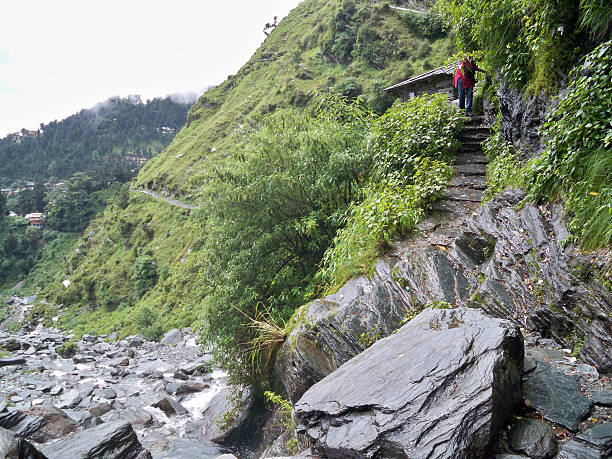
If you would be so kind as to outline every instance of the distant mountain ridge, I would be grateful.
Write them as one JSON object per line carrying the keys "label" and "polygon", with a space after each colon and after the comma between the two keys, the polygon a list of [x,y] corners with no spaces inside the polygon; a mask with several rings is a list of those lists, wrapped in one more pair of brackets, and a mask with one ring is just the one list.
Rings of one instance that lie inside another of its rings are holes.
{"label": "distant mountain ridge", "polygon": [[143,101],[139,95],[124,97],[112,97],[88,109],[84,109],[64,120],[41,124],[39,130],[29,131],[24,129],[0,139],[0,161],[3,165],[0,175],[0,184],[7,185],[17,180],[52,181],[56,179],[65,179],[74,173],[93,169],[103,164],[122,161],[140,163],[158,154],[170,143],[176,133],[185,123],[186,115],[191,103],[176,102],[172,96]]}

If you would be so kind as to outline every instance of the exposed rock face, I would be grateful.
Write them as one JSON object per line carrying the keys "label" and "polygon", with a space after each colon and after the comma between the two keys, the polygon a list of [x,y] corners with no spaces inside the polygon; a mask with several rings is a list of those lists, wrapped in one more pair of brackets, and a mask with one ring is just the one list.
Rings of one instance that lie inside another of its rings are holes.
{"label": "exposed rock face", "polygon": [[308,388],[359,353],[367,347],[365,339],[389,335],[393,330],[397,329],[405,313],[408,296],[407,292],[392,279],[391,270],[396,260],[392,258],[384,258],[378,261],[370,278],[359,276],[348,281],[338,292],[304,306],[296,314],[299,322],[279,351],[276,361],[276,370],[291,401],[296,402]]}
{"label": "exposed rock face", "polygon": [[526,328],[570,348],[580,347],[580,358],[606,373],[612,369],[612,294],[595,275],[607,261],[584,255],[562,242],[568,237],[561,205],[554,204],[542,208],[527,204],[517,210],[525,195],[517,190],[509,190],[455,224],[447,223],[456,216],[440,212],[429,218],[428,232],[419,237],[396,244],[392,253],[379,259],[371,275],[354,278],[335,294],[303,306],[296,315],[297,325],[279,351],[276,363],[277,373],[289,398],[294,402],[311,386],[359,353],[374,339],[388,335],[397,328],[407,312],[418,312],[426,303],[444,301],[456,306],[479,307],[492,316],[509,319]]}
{"label": "exposed rock face", "polygon": [[116,421],[101,425],[67,437],[51,444],[38,446],[42,453],[50,459],[82,459],[94,457],[113,457],[129,459],[142,459],[151,457],[149,453],[142,448],[132,427],[129,423],[122,421]]}
{"label": "exposed rock face", "polygon": [[297,431],[316,452],[326,457],[439,457],[483,457],[492,440],[511,414],[514,406],[521,401],[520,374],[523,364],[523,343],[519,329],[513,322],[488,317],[477,310],[469,309],[440,310],[426,309],[396,333],[378,342],[309,389],[295,405]]}
{"label": "exposed rock face", "polygon": [[[497,89],[497,95],[501,111],[500,130],[502,139],[514,145],[516,149],[521,149],[527,158],[532,157],[542,151],[542,145],[538,130],[544,121],[546,113],[552,106],[553,100],[547,96],[525,96],[516,89],[511,87],[501,79]],[[495,114],[490,105],[485,103],[485,112],[491,125],[494,120]]]}
{"label": "exposed rock face", "polygon": [[481,208],[469,225],[481,239],[495,240],[495,247],[490,258],[484,263],[476,266],[475,273],[484,275],[484,281],[473,290],[471,304],[476,305],[494,316],[512,318],[530,330],[536,331],[543,336],[550,337],[570,348],[581,342],[580,357],[605,372],[612,370],[612,354],[608,351],[612,346],[612,293],[592,274],[598,272],[592,257],[580,254],[571,247],[563,247],[562,241],[568,236],[562,216],[563,208],[557,204],[543,209],[527,204],[520,210],[513,209],[520,204],[524,196],[522,192],[510,190]]}

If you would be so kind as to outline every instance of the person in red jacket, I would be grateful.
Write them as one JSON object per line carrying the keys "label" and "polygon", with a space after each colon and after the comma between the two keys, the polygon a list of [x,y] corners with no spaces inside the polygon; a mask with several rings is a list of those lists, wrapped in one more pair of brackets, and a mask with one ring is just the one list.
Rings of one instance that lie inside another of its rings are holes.
{"label": "person in red jacket", "polygon": [[466,116],[472,116],[473,89],[476,82],[475,77],[475,71],[482,71],[470,57],[465,57],[460,62],[454,76],[453,85],[458,89],[459,97],[459,109],[465,109]]}

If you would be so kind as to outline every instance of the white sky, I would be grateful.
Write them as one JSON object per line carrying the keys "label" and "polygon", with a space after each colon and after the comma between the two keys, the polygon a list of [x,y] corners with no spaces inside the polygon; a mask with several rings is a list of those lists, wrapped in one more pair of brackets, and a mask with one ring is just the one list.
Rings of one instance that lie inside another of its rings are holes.
{"label": "white sky", "polygon": [[276,16],[283,17],[302,0],[165,0],[2,0],[0,21],[0,137],[23,128],[36,129],[39,124],[61,119],[115,95],[141,94],[144,99],[191,91],[201,94],[206,87],[221,83],[227,75],[236,73],[265,38],[262,27]]}

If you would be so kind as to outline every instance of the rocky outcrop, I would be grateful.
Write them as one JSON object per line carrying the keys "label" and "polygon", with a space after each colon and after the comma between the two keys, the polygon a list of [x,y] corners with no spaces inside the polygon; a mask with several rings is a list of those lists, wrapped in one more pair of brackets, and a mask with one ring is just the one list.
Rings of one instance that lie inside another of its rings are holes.
{"label": "rocky outcrop", "polygon": [[517,190],[510,190],[469,214],[440,210],[422,223],[422,235],[395,244],[392,252],[378,260],[370,275],[353,278],[336,293],[302,307],[294,317],[294,329],[280,348],[276,362],[277,373],[289,398],[294,402],[312,385],[364,350],[371,343],[392,333],[406,316],[415,314],[430,302],[446,302],[453,306],[469,306],[481,309],[494,317],[510,319],[524,328],[572,349],[585,361],[605,372],[612,370],[612,295],[597,275],[609,261],[605,258],[582,254],[565,241],[568,235],[561,205],[556,204],[540,207],[522,203],[525,194]]}
{"label": "rocky outcrop", "polygon": [[523,363],[523,341],[518,327],[511,322],[488,317],[474,309],[441,310],[427,309],[393,335],[379,341],[309,389],[295,405],[295,415],[298,435],[317,452],[325,457],[482,457],[491,445],[491,441],[510,416],[515,406],[521,400],[520,374]]}
{"label": "rocky outcrop", "polygon": [[360,276],[349,281],[336,293],[302,307],[295,315],[296,325],[277,355],[276,370],[291,401],[296,402],[309,387],[367,348],[370,341],[388,335],[398,328],[401,321],[405,316],[405,307],[408,301],[408,293],[393,280],[391,271],[396,261],[394,258],[382,258],[376,264],[370,277]]}
{"label": "rocky outcrop", "polygon": [[[521,150],[526,159],[532,157],[543,150],[539,130],[544,121],[546,113],[553,105],[553,99],[549,96],[542,95],[536,96],[526,95],[511,86],[501,78],[498,78],[497,97],[501,114],[500,123],[500,133],[503,140],[512,144],[517,150]],[[487,120],[491,126],[496,120],[496,109],[485,99],[485,114]]]}

